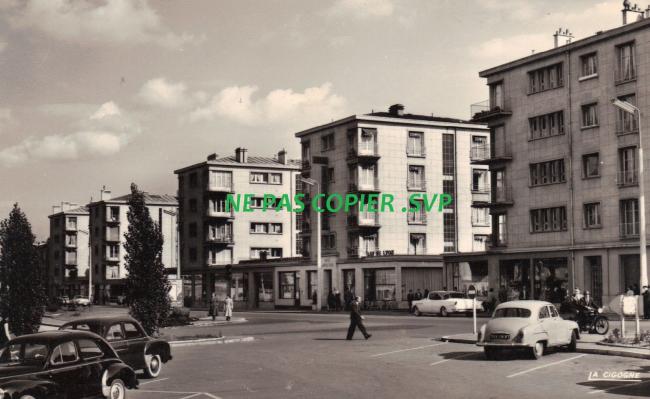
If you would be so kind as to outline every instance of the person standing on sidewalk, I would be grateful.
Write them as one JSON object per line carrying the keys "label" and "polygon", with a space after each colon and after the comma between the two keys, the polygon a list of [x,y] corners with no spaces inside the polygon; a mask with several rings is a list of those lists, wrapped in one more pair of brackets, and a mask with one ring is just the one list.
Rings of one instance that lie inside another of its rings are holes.
{"label": "person standing on sidewalk", "polygon": [[226,321],[230,321],[232,316],[233,306],[233,300],[229,297],[231,296],[227,295],[225,301],[225,311]]}
{"label": "person standing on sidewalk", "polygon": [[347,335],[346,340],[352,340],[354,334],[357,327],[363,335],[366,340],[370,338],[372,334],[368,334],[363,323],[364,317],[361,315],[360,310],[361,297],[357,296],[350,304],[350,324]]}
{"label": "person standing on sidewalk", "polygon": [[644,286],[643,288],[644,290],[642,296],[643,294],[644,315],[644,319],[650,319],[650,291],[648,286]]}
{"label": "person standing on sidewalk", "polygon": [[218,315],[218,301],[216,293],[212,293],[211,299],[210,300],[209,311],[209,315],[212,316],[212,320],[214,321]]}

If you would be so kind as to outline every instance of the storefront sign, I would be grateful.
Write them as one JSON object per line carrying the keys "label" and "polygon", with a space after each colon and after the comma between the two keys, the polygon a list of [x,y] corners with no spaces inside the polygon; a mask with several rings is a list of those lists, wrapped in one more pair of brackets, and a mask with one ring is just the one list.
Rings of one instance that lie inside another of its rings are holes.
{"label": "storefront sign", "polygon": [[367,253],[367,257],[377,257],[390,256],[394,256],[394,250],[385,250],[381,251],[368,251]]}

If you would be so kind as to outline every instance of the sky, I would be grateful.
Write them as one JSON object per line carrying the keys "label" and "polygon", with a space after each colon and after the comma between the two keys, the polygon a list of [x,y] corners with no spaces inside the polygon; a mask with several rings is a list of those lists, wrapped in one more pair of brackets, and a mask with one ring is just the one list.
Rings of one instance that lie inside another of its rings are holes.
{"label": "sky", "polygon": [[477,76],[480,70],[553,47],[553,33],[560,27],[570,29],[578,39],[621,25],[621,1],[425,0],[219,0],[157,1],[135,0],[0,0],[0,209],[0,218],[6,217],[16,202],[27,215],[38,239],[46,239],[52,206],[64,201],[85,204],[97,198],[103,185],[115,195],[127,194],[131,181],[150,193],[176,194],[177,179],[172,170],[203,161],[208,154],[231,155],[236,147],[247,147],[249,155],[272,156],[284,147],[292,158],[299,158],[299,145],[294,132],[350,115],[386,109],[390,104],[403,103],[407,112],[469,119],[470,105],[488,98],[485,81]]}

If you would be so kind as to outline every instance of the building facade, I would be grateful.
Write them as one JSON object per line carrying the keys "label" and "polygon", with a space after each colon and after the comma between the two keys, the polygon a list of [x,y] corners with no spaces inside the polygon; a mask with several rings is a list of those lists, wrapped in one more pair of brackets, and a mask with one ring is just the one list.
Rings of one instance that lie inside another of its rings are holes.
{"label": "building facade", "polygon": [[[241,261],[293,258],[301,254],[298,232],[299,218],[297,213],[263,208],[264,194],[280,198],[285,195],[292,200],[297,190],[300,162],[288,159],[286,151],[282,150],[273,158],[269,157],[249,156],[246,149],[237,148],[234,156],[219,157],[215,154],[209,156],[207,160],[175,171],[178,176],[180,255],[184,285],[183,292],[188,306],[205,306],[210,295],[215,292],[221,300],[230,292],[237,308],[268,308],[273,306],[273,273],[268,265],[247,266]],[[226,206],[229,194],[242,205],[237,211]],[[244,210],[245,195],[249,195],[250,201]]]}
{"label": "building facade", "polygon": [[47,258],[48,262],[47,273],[47,294],[52,297],[65,295],[71,298],[77,295],[88,296],[89,252],[89,232],[88,228],[89,218],[88,208],[75,204],[63,203],[53,208],[53,213],[49,217],[50,225],[49,242],[45,247],[48,253]]}
{"label": "building facade", "polygon": [[[393,211],[375,212],[356,206],[347,211],[321,213],[321,241],[324,297],[331,291],[340,291],[342,297],[360,295],[368,301],[369,306],[407,306],[406,297],[408,292],[455,288],[447,283],[442,258],[443,253],[483,250],[490,231],[490,222],[487,209],[473,206],[489,203],[488,167],[481,165],[470,166],[470,153],[473,146],[489,144],[489,135],[485,125],[454,119],[404,113],[403,106],[395,104],[389,111],[349,117],[297,133],[302,145],[302,176],[316,181],[318,186],[302,186],[310,202],[319,191],[326,194],[393,195]],[[311,306],[318,283],[316,264],[316,211],[307,207],[304,213],[301,231],[305,261],[274,264],[275,306]],[[439,212],[436,208],[430,211],[407,212],[409,195],[428,195],[429,202],[434,194],[449,194],[454,201]]]}
{"label": "building facade", "polygon": [[[117,301],[125,294],[125,280],[128,274],[125,265],[125,234],[128,230],[129,224],[127,217],[130,194],[112,198],[110,191],[102,189],[99,201],[93,202],[87,205],[88,210],[91,254],[91,262],[93,270],[93,296],[99,302]],[[151,218],[160,226],[164,240],[162,254],[162,261],[169,274],[176,274],[178,266],[178,240],[177,227],[178,201],[174,196],[145,193],[145,203],[148,207]]]}
{"label": "building facade", "polygon": [[[490,94],[489,109],[475,115],[475,120],[489,123],[492,145],[472,155],[473,164],[490,165],[492,200],[488,206],[492,217],[492,232],[488,251],[470,256],[460,255],[446,257],[450,276],[471,281],[478,279],[473,270],[488,271],[491,294],[501,300],[516,299],[543,299],[558,303],[574,287],[589,290],[598,302],[606,304],[627,288],[639,283],[639,208],[638,165],[639,127],[635,116],[622,112],[611,104],[616,97],[647,110],[649,98],[646,89],[650,83],[648,56],[650,52],[650,20],[645,19],[480,72],[480,76],[487,79]],[[642,125],[648,126],[648,112],[641,112]]]}

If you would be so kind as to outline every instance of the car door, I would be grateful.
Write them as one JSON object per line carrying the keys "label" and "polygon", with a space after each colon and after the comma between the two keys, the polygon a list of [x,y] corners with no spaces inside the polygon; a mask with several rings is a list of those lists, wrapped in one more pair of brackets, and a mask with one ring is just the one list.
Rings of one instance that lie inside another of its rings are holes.
{"label": "car door", "polygon": [[104,354],[102,350],[98,345],[95,340],[89,338],[87,339],[81,339],[77,340],[77,349],[84,368],[83,372],[86,377],[86,380],[83,387],[83,391],[85,396],[93,397],[102,394],[102,382],[101,382],[103,367],[103,358]]}
{"label": "car door", "polygon": [[567,327],[567,323],[562,319],[554,305],[549,305],[549,312],[554,323],[554,327],[553,331],[554,339],[558,344],[568,344],[571,340],[571,332]]}
{"label": "car door", "polygon": [[429,296],[430,300],[428,301],[429,309],[428,311],[432,313],[438,313],[441,305],[442,297],[439,293],[431,293]]}
{"label": "car door", "polygon": [[85,370],[81,364],[74,341],[71,340],[57,345],[52,352],[48,365],[47,378],[57,383],[63,391],[68,399],[79,398],[84,396],[85,383],[88,381],[88,370]]}
{"label": "car door", "polygon": [[549,311],[548,306],[542,306],[539,310],[538,318],[540,325],[541,329],[545,332],[548,338],[548,346],[555,345],[555,338],[552,334],[555,329],[555,325],[553,319],[552,319]]}
{"label": "car door", "polygon": [[144,357],[144,352],[148,337],[140,327],[132,322],[126,321],[122,323],[126,339],[128,343],[128,353],[124,359],[126,363],[137,369],[143,368],[145,366]]}
{"label": "car door", "polygon": [[106,328],[105,338],[110,344],[113,348],[119,357],[121,359],[126,362],[126,358],[128,358],[128,342],[126,341],[121,322],[115,322]]}

